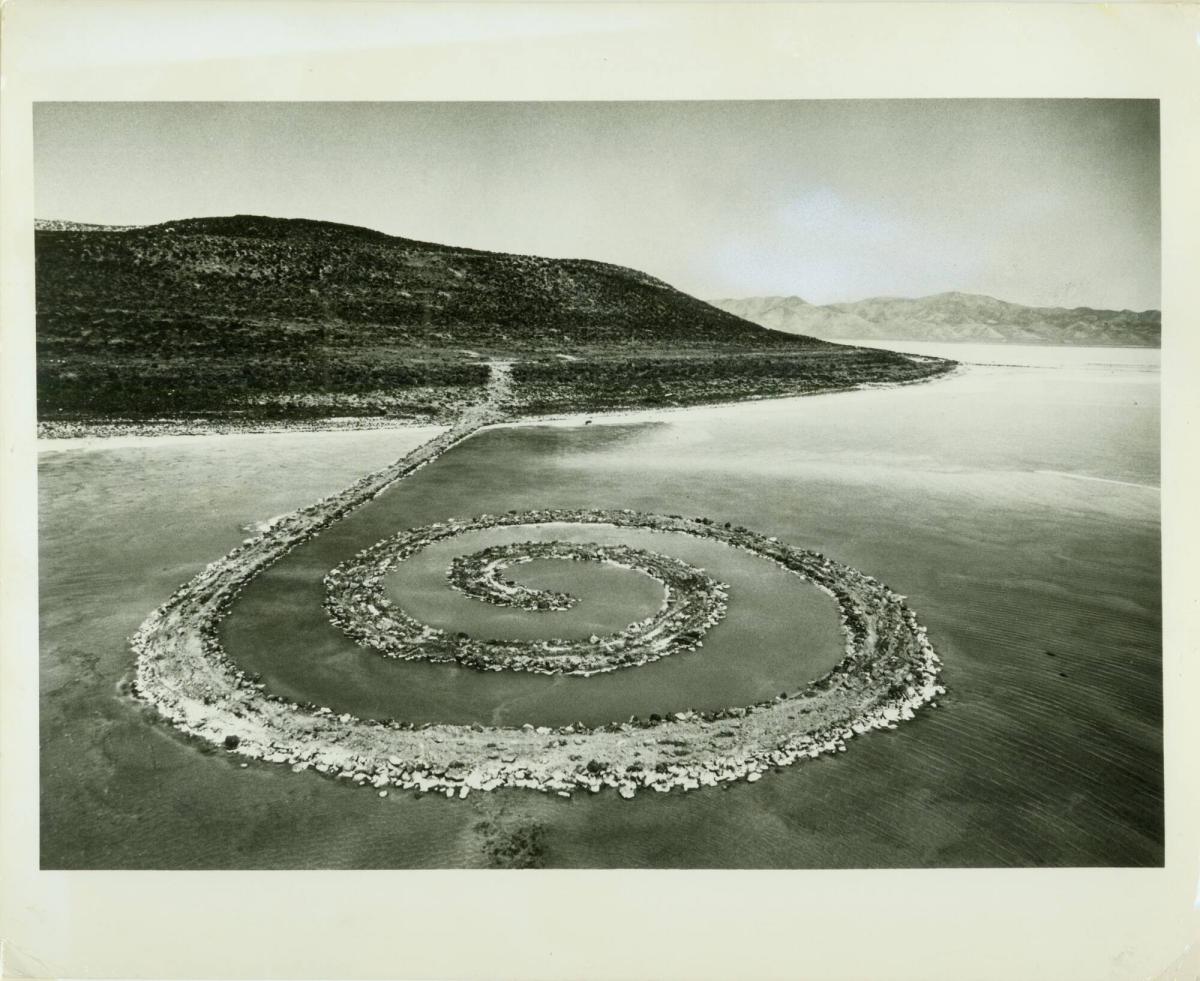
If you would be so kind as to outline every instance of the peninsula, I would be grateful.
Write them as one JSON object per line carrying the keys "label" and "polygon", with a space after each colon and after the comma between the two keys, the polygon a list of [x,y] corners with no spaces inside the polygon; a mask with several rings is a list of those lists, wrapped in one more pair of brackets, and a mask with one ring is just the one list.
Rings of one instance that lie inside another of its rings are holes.
{"label": "peninsula", "polygon": [[230,432],[279,428],[362,428],[416,422],[454,424],[466,407],[484,401],[491,361],[514,362],[505,410],[520,415],[701,404],[812,393],[936,376],[954,366],[950,361],[834,344],[759,326],[688,295],[638,270],[592,261],[516,255],[414,241],[358,227],[308,220],[234,216],[189,219],[130,229],[46,222],[36,231],[38,416],[41,436],[69,436],[140,432]]}
{"label": "peninsula", "polygon": [[540,558],[605,563],[657,579],[664,591],[659,611],[615,633],[578,640],[494,641],[453,634],[419,622],[386,599],[382,581],[400,562],[432,542],[491,527],[635,528],[712,539],[779,565],[835,599],[845,637],[845,658],[801,692],[715,711],[678,711],[590,727],[414,725],[402,719],[372,720],[275,696],[226,657],[216,628],[245,584],[293,549],[486,426],[554,413],[706,404],[924,381],[951,371],[954,361],[837,344],[764,328],[710,306],[638,271],[591,261],[542,259],[423,243],[332,223],[237,216],[120,229],[60,223],[37,231],[39,416],[43,435],[396,425],[416,419],[448,428],[403,457],[319,502],[273,520],[173,593],[137,630],[132,693],[183,732],[240,756],[369,784],[383,796],[393,787],[457,795],[511,785],[555,792],[693,789],[735,779],[757,780],[766,770],[844,748],[848,738],[904,721],[941,692],[938,658],[906,600],[870,576],[811,551],[710,519],[607,509],[541,509],[455,519],[399,531],[331,570],[326,577],[326,613],[356,642],[390,658],[454,662],[470,669],[580,675],[629,669],[697,649],[726,612],[727,587],[695,567],[656,550],[558,540],[509,544],[458,557],[447,571],[448,586],[485,602],[537,612],[568,607],[573,596],[523,588],[503,576],[514,565]]}

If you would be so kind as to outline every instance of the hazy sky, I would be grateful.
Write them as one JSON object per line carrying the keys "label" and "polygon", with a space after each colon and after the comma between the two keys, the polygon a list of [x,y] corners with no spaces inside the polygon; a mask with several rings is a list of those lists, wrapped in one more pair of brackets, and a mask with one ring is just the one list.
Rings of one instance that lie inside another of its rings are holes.
{"label": "hazy sky", "polygon": [[1160,237],[1158,109],[1155,101],[1057,100],[854,101],[587,103],[44,103],[35,108],[35,187],[37,216],[114,224],[143,224],[184,217],[245,213],[338,220],[418,239],[512,252],[597,259],[640,268],[700,297],[795,294],[817,303],[962,289],[1031,304],[1145,309],[1159,307]]}

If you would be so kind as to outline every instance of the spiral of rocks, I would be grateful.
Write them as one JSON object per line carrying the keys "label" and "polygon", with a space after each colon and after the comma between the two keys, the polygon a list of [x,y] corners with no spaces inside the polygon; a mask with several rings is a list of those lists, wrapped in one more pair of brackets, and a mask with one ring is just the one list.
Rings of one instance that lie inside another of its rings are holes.
{"label": "spiral of rocks", "polygon": [[[133,692],[183,733],[245,758],[321,773],[387,794],[391,787],[461,797],[506,786],[562,794],[612,788],[625,798],[646,791],[692,790],[734,780],[756,781],[771,769],[846,749],[848,741],[874,730],[896,728],[945,691],[939,682],[940,661],[906,598],[872,577],[820,554],[738,526],[719,525],[708,519],[617,510],[539,509],[446,522],[400,533],[364,551],[327,578],[327,604],[348,630],[375,629],[383,650],[398,636],[421,656],[471,663],[472,649],[426,633],[426,625],[404,623],[401,612],[369,600],[390,566],[431,541],[471,529],[515,525],[607,525],[710,538],[775,563],[835,598],[845,642],[845,655],[834,668],[802,690],[750,704],[707,711],[689,710],[588,726],[414,724],[401,719],[366,719],[274,695],[240,669],[223,649],[216,630],[245,584],[293,549],[497,418],[491,405],[467,410],[459,424],[383,469],[308,507],[281,517],[183,584],[145,620],[131,642],[137,659]],[[631,639],[651,637],[635,657],[678,651],[693,641],[688,632],[718,616],[725,602],[724,587],[683,562],[646,550],[600,552],[608,546],[558,542],[546,545],[548,557],[584,556],[588,561],[612,561],[648,572],[666,584],[669,612],[654,621],[662,632],[644,631]],[[621,649],[610,637],[590,640],[581,652],[484,649],[476,668],[538,670],[540,658],[556,658],[554,669],[610,670],[624,665],[631,637]],[[496,589],[505,565],[484,577],[482,570],[498,553],[462,565],[462,584],[486,593]],[[500,365],[493,391],[501,397],[508,379]],[[529,543],[519,543],[508,559],[531,555]]]}
{"label": "spiral of rocks", "polygon": [[[330,572],[326,578],[326,608],[332,621],[359,643],[392,658],[407,660],[453,661],[471,668],[587,676],[646,663],[700,646],[705,633],[725,616],[728,587],[681,559],[629,546],[558,541],[514,543],[496,546],[454,560],[447,578],[461,591],[491,603],[541,611],[573,605],[574,597],[530,589],[499,577],[512,564],[548,558],[585,562],[601,562],[648,575],[664,586],[664,600],[658,611],[620,631],[601,637],[515,641],[480,639],[423,624],[394,605],[385,594],[384,579],[407,558],[431,544],[472,531],[511,526],[592,523],[607,512],[559,510],[547,521],[546,512],[515,512],[440,523],[405,531],[375,544]],[[624,514],[605,523],[654,528],[658,521],[651,515],[639,526]]]}

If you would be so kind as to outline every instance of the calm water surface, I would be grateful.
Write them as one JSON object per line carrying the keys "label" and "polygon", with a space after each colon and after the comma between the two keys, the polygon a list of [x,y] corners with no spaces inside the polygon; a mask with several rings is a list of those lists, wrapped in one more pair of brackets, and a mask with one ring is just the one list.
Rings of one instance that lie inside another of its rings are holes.
{"label": "calm water surface", "polygon": [[[534,614],[497,608],[448,589],[444,575],[451,558],[499,542],[560,539],[628,544],[670,554],[705,569],[731,588],[727,617],[706,635],[703,649],[634,668],[586,678],[505,672],[481,672],[449,665],[394,661],[358,646],[325,619],[321,576],[349,554],[344,541],[335,536],[314,538],[249,585],[223,629],[223,644],[236,662],[262,674],[270,690],[369,718],[401,718],[416,722],[561,725],[580,720],[592,726],[639,715],[747,704],[802,687],[840,661],[844,645],[833,600],[774,564],[711,541],[639,530],[592,527],[570,530],[533,526],[468,534],[425,550],[402,565],[388,585],[393,600],[421,621],[483,637],[550,638],[613,632],[659,609],[663,588],[645,575],[587,563],[552,563],[560,568],[546,582],[582,599],[570,612]],[[345,521],[343,533],[356,542],[373,542],[406,520],[414,494],[398,488]]]}
{"label": "calm water surface", "polygon": [[[730,583],[730,613],[702,650],[592,679],[530,677],[388,661],[354,645],[323,619],[321,576],[340,561],[398,528],[514,507],[613,507],[711,516],[816,549],[878,577],[909,597],[945,662],[946,699],[899,730],[854,741],[847,753],[773,773],[759,783],[678,795],[550,797],[518,791],[473,796],[464,802],[396,794],[385,800],[318,777],[202,752],[121,699],[115,687],[132,665],[125,638],[176,585],[245,536],[241,526],[305,503],[403,452],[417,437],[408,433],[304,435],[49,454],[41,458],[43,864],[47,867],[402,867],[482,864],[479,818],[545,823],[548,861],[563,866],[797,867],[1055,865],[1152,865],[1162,863],[1162,790],[1157,351],[949,345],[931,351],[974,363],[939,383],[792,400],[496,429],[478,435],[287,557],[246,589],[223,628],[229,651],[277,691],[375,715],[503,722],[618,718],[686,705],[737,704],[805,683],[836,659],[836,625],[829,600],[781,569],[710,543],[671,535],[669,550]],[[391,586],[423,619],[470,620],[477,631],[564,630],[481,605],[443,588],[448,558],[491,538],[425,556]],[[575,629],[625,622],[658,603],[657,586],[635,573],[579,567],[571,588],[585,598]],[[520,528],[509,541],[538,537]]]}

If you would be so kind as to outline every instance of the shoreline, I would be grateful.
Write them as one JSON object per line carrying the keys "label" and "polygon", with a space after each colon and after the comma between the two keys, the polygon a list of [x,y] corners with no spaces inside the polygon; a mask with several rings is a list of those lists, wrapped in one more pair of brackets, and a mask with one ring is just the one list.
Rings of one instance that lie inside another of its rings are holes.
{"label": "shoreline", "polygon": [[[177,445],[205,439],[310,433],[321,434],[422,429],[449,430],[455,423],[380,417],[339,417],[332,419],[269,423],[215,423],[202,425],[190,423],[72,423],[38,422],[35,442],[37,454],[137,446]],[[882,390],[932,383],[964,372],[970,365],[958,363],[944,371],[905,381],[869,383],[813,391],[667,406],[634,406],[592,410],[572,409],[551,413],[506,416],[485,424],[486,428],[503,428],[527,425],[581,425],[589,420],[599,423],[650,421],[662,414],[702,409],[721,409],[744,405],[775,403],[818,396]],[[78,431],[78,435],[42,435],[54,431]],[[482,403],[469,403],[464,410]]]}
{"label": "shoreline", "polygon": [[248,441],[267,436],[286,436],[331,439],[371,433],[413,433],[420,435],[428,432],[428,439],[449,429],[448,425],[380,427],[360,429],[302,430],[285,430],[273,432],[220,433],[181,435],[146,435],[81,437],[66,439],[37,439],[35,452],[38,456],[68,453],[84,453],[137,448],[180,447],[197,447],[225,441]]}
{"label": "shoreline", "polygon": [[627,799],[642,791],[692,790],[734,780],[757,781],[770,769],[846,749],[847,740],[876,729],[892,729],[945,691],[938,681],[940,662],[906,599],[870,576],[819,555],[742,528],[717,527],[708,519],[617,511],[529,511],[510,519],[605,524],[646,524],[662,531],[714,538],[771,560],[834,596],[846,642],[846,658],[800,692],[751,705],[703,713],[687,710],[644,722],[637,718],[603,725],[492,727],[362,719],[321,706],[291,702],[265,692],[228,658],[218,640],[217,627],[246,583],[285,554],[495,421],[508,389],[510,364],[494,364],[489,403],[466,410],[458,423],[396,461],[316,503],[280,517],[181,586],[146,619],[130,642],[137,657],[133,694],[184,733],[243,757],[317,772],[373,788],[382,798],[392,787],[464,798],[472,791],[517,786],[570,797],[573,791],[611,788]]}
{"label": "shoreline", "polygon": [[972,365],[956,363],[953,367],[941,372],[905,381],[866,383],[850,386],[772,396],[751,396],[746,398],[709,402],[699,402],[688,405],[652,406],[603,409],[597,410],[565,410],[560,413],[535,414],[490,424],[487,428],[511,428],[529,425],[582,425],[590,422],[597,424],[651,422],[656,420],[658,416],[698,410],[719,410],[752,405],[768,405],[823,396],[845,395],[875,391],[883,391],[935,383],[966,372]]}
{"label": "shoreline", "polygon": [[[38,453],[145,446],[179,445],[226,438],[250,438],[267,435],[316,434],[328,435],[361,432],[412,430],[447,430],[452,424],[443,422],[370,417],[340,417],[335,419],[307,422],[239,425],[225,424],[200,425],[167,423],[93,424],[63,424],[39,422],[35,440]],[[44,432],[63,432],[71,435],[43,435]]]}

